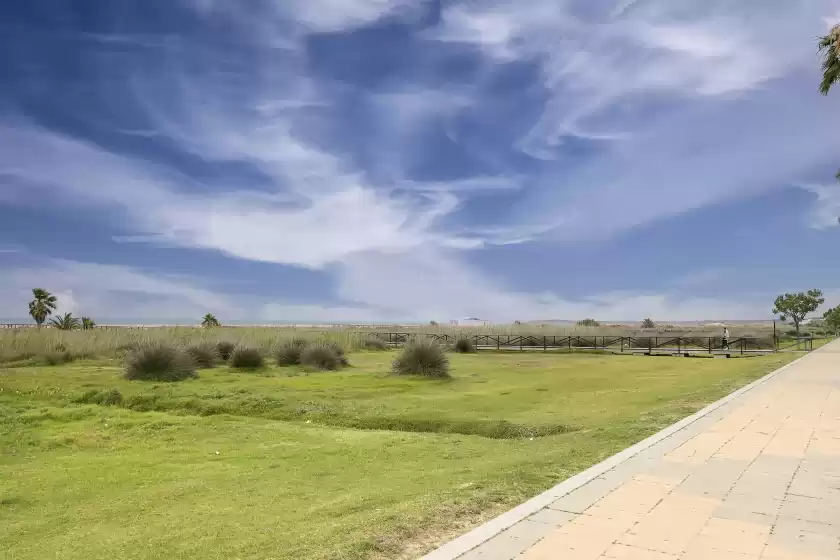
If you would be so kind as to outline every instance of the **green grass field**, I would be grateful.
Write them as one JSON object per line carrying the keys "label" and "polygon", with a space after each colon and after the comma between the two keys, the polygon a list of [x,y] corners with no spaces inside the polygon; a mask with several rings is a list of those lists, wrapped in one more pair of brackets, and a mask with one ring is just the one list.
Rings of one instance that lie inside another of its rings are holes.
{"label": "green grass field", "polygon": [[[731,360],[588,355],[499,354],[453,355],[451,382],[388,376],[392,352],[350,353],[352,367],[337,373],[309,373],[297,368],[271,368],[256,374],[226,369],[202,370],[198,379],[175,384],[125,381],[118,361],[88,361],[53,367],[7,367],[0,372],[0,549],[7,557],[21,560],[143,558],[212,559],[258,559],[279,558],[348,559],[417,557],[425,551],[649,435],[796,357],[790,354]],[[112,405],[89,404],[117,394],[120,402]]]}

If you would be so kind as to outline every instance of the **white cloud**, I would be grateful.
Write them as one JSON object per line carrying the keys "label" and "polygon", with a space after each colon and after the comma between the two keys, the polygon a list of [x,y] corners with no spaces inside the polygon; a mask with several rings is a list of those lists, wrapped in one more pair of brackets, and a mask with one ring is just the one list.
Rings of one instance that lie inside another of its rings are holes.
{"label": "white cloud", "polygon": [[[483,275],[460,262],[455,254],[427,251],[401,255],[376,253],[354,256],[341,266],[337,276],[338,294],[345,303],[303,304],[246,295],[220,294],[203,287],[200,279],[159,274],[130,267],[52,259],[29,265],[5,269],[0,277],[0,317],[8,319],[24,318],[32,287],[43,287],[58,296],[59,312],[91,316],[99,322],[162,322],[193,324],[206,312],[212,312],[225,322],[273,322],[346,323],[361,324],[441,321],[476,316],[497,322],[562,319],[571,320],[592,317],[608,321],[637,321],[649,315],[659,321],[769,319],[772,294],[755,293],[747,297],[697,298],[679,290],[696,288],[696,282],[720,279],[717,271],[700,272],[675,291],[655,293],[610,292],[572,300],[550,293],[535,294],[513,291],[497,285]],[[840,290],[826,290],[827,305],[840,303]]]}
{"label": "white cloud", "polygon": [[812,207],[812,213],[807,217],[812,228],[819,229],[823,229],[837,227],[840,219],[840,184],[834,183],[828,184],[805,184],[799,185],[800,188],[814,194],[817,198]]}
{"label": "white cloud", "polygon": [[[296,179],[297,198],[282,193],[275,195],[244,190],[215,194],[192,195],[178,191],[176,184],[191,181],[159,167],[105,152],[91,145],[28,126],[0,130],[0,143],[9,146],[0,155],[0,166],[9,174],[24,180],[24,189],[38,188],[88,204],[119,208],[131,218],[136,229],[151,235],[129,236],[126,240],[153,240],[167,245],[221,250],[226,253],[246,259],[319,268],[359,251],[400,251],[426,244],[471,248],[482,241],[434,232],[435,221],[456,209],[459,200],[436,184],[428,192],[396,194],[376,189],[364,183],[360,175],[341,175],[329,164],[334,159],[324,154],[326,165],[297,168],[301,160],[320,159],[322,154],[306,146],[292,152],[290,165],[282,161],[285,172]],[[41,165],[45,157],[52,163],[48,166]]]}
{"label": "white cloud", "polygon": [[31,298],[31,290],[36,287],[44,288],[58,297],[58,313],[71,313],[90,316],[101,323],[111,320],[148,320],[197,321],[206,311],[230,318],[243,316],[242,308],[231,299],[196,285],[193,279],[168,275],[155,275],[132,267],[53,259],[7,269],[0,276],[0,318],[20,318],[26,316],[26,304]]}
{"label": "white cloud", "polygon": [[580,18],[577,4],[552,0],[537,0],[526,4],[503,0],[451,4],[442,12],[443,28],[436,36],[440,40],[474,44],[501,63],[517,59],[537,62],[543,71],[545,88],[554,95],[539,121],[519,145],[536,157],[551,158],[555,153],[554,148],[564,136],[627,137],[626,130],[603,130],[602,119],[627,103],[643,102],[651,94],[685,97],[714,97],[748,92],[790,72],[813,63],[813,39],[827,6],[837,6],[836,0],[823,0],[811,3],[773,2],[767,5],[739,2],[694,3],[665,0],[612,3],[612,15],[605,11],[600,17]]}
{"label": "white cloud", "polygon": [[309,32],[335,32],[352,29],[373,23],[385,17],[394,17],[400,20],[413,20],[425,7],[420,3],[410,0],[260,0],[243,5],[228,2],[224,0],[191,0],[192,4],[201,12],[208,15],[215,14],[245,19],[252,22],[257,16],[263,20],[274,18],[270,23],[279,26],[296,25]]}
{"label": "white cloud", "polygon": [[534,294],[508,290],[493,283],[485,276],[461,263],[456,255],[433,251],[395,255],[369,254],[356,256],[344,263],[338,275],[340,298],[361,305],[380,309],[381,316],[421,322],[432,320],[444,321],[471,316],[484,318],[499,322],[511,322],[515,320],[579,319],[593,316],[607,320],[637,320],[649,316],[664,320],[731,319],[769,318],[766,300],[745,298],[733,299],[695,298],[678,292],[645,294],[617,292],[593,295],[577,300],[569,300],[552,293]]}

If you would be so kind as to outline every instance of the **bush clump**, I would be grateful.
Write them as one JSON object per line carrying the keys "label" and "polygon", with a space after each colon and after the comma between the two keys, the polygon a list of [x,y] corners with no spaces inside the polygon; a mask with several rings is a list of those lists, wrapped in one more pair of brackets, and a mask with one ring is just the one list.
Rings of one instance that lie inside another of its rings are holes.
{"label": "bush clump", "polygon": [[239,346],[232,351],[229,362],[231,367],[242,369],[260,369],[264,364],[264,358],[262,353],[258,348]]}
{"label": "bush clump", "polygon": [[123,397],[119,390],[114,388],[107,390],[91,390],[74,399],[73,402],[87,404],[96,404],[106,406],[115,406],[121,404],[123,401]]}
{"label": "bush clump", "polygon": [[326,346],[332,350],[336,355],[339,361],[339,365],[343,367],[349,365],[345,350],[343,346],[337,342],[329,340],[322,344]]}
{"label": "bush clump", "polygon": [[474,341],[470,338],[466,337],[461,337],[456,340],[454,347],[454,351],[458,353],[473,353],[477,351]]}
{"label": "bush clump", "polygon": [[383,351],[388,349],[388,345],[383,341],[379,339],[375,338],[370,338],[362,341],[362,347],[367,350]]}
{"label": "bush clump", "polygon": [[416,338],[407,342],[403,349],[392,365],[392,372],[398,375],[418,375],[435,378],[449,378],[449,361],[443,347],[434,340],[426,338]]}
{"label": "bush clump", "polygon": [[197,377],[193,360],[190,355],[180,349],[164,344],[157,343],[139,348],[131,352],[127,357],[126,362],[125,377],[130,380],[147,380],[173,382]]}
{"label": "bush clump", "polygon": [[283,344],[278,348],[276,349],[274,357],[278,366],[289,366],[301,364],[301,356],[303,351],[308,345],[308,341],[296,338]]}
{"label": "bush clump", "polygon": [[62,351],[57,351],[48,353],[44,356],[44,360],[47,365],[53,366],[66,364],[71,362],[75,360],[75,356],[69,351],[64,350]]}
{"label": "bush clump", "polygon": [[228,361],[236,346],[233,342],[227,341],[219,341],[216,345],[216,350],[220,359],[225,362]]}
{"label": "bush clump", "polygon": [[303,350],[300,357],[300,364],[320,370],[334,370],[338,369],[346,364],[346,359],[338,353],[333,345],[321,343],[307,346]]}
{"label": "bush clump", "polygon": [[219,359],[219,354],[217,346],[209,343],[202,343],[187,347],[185,351],[191,357],[198,368],[213,368]]}

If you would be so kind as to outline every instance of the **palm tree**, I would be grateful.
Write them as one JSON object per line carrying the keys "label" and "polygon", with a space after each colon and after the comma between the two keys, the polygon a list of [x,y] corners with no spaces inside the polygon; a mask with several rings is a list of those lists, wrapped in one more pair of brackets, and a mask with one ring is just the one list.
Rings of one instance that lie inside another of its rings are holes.
{"label": "palm tree", "polygon": [[89,330],[93,329],[97,326],[96,325],[95,321],[88,317],[82,317],[81,320],[81,326],[83,330]]}
{"label": "palm tree", "polygon": [[50,325],[59,330],[74,330],[80,327],[80,323],[79,319],[72,317],[72,313],[67,313],[62,316],[60,316],[50,319]]}
{"label": "palm tree", "polygon": [[820,90],[823,95],[827,95],[833,84],[840,81],[840,24],[836,24],[832,29],[828,35],[820,38],[818,45],[820,54],[823,54],[824,58],[822,65],[823,75],[823,79],[820,85]]}
{"label": "palm tree", "polygon": [[203,318],[201,325],[206,328],[219,327],[220,323],[216,317],[212,313],[207,313]]}
{"label": "palm tree", "polygon": [[44,289],[38,288],[32,289],[33,299],[29,304],[29,313],[40,329],[41,326],[57,307],[57,298]]}

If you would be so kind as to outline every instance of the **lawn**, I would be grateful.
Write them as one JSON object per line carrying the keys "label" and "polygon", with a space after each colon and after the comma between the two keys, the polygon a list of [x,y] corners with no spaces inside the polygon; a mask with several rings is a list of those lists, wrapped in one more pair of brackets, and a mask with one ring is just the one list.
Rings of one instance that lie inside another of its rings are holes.
{"label": "lawn", "polygon": [[[199,379],[173,384],[125,381],[117,361],[90,361],[52,367],[0,368],[0,551],[15,559],[109,559],[113,558],[244,559],[292,558],[345,559],[412,557],[626,447],[796,357],[790,354],[730,360],[589,355],[494,353],[452,356],[453,381],[389,377],[390,352],[350,353],[351,368],[334,373],[308,373],[296,368],[270,368],[261,373],[244,373],[222,368],[201,371]],[[92,404],[116,389],[122,402],[111,406]]]}

